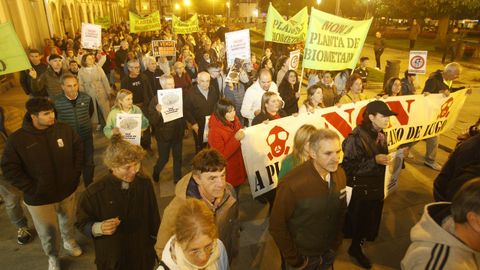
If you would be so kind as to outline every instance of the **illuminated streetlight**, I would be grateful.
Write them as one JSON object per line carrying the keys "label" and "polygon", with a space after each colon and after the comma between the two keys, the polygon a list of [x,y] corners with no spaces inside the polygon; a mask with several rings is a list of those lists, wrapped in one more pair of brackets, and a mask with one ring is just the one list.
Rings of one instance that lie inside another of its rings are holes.
{"label": "illuminated streetlight", "polygon": [[322,0],[316,0],[317,6],[319,6],[321,4]]}
{"label": "illuminated streetlight", "polygon": [[254,17],[258,17],[258,9],[254,9],[252,13]]}
{"label": "illuminated streetlight", "polygon": [[188,7],[188,5],[189,7],[191,3],[190,0],[184,0],[184,5]]}
{"label": "illuminated streetlight", "polygon": [[179,10],[180,8],[180,6],[177,2],[175,5],[175,10]]}
{"label": "illuminated streetlight", "polygon": [[214,6],[215,0],[212,0],[212,15],[215,16]]}

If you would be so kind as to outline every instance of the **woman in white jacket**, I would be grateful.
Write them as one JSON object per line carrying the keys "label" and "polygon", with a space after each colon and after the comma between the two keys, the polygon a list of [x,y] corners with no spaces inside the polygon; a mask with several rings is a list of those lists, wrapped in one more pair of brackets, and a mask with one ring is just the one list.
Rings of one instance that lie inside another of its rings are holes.
{"label": "woman in white jacket", "polygon": [[225,270],[229,269],[228,259],[226,250],[223,244],[217,237],[217,229],[214,220],[213,212],[208,207],[205,202],[195,199],[187,199],[180,209],[177,215],[175,233],[167,243],[163,251],[160,265],[157,270]]}
{"label": "woman in white jacket", "polygon": [[105,122],[110,111],[109,95],[111,94],[111,90],[109,82],[102,68],[96,64],[94,55],[90,54],[86,54],[82,56],[81,66],[83,67],[79,71],[78,75],[79,85],[79,91],[86,93],[92,98],[95,111],[92,119],[92,123],[97,125],[97,130],[100,123],[99,117],[103,117],[103,122]]}

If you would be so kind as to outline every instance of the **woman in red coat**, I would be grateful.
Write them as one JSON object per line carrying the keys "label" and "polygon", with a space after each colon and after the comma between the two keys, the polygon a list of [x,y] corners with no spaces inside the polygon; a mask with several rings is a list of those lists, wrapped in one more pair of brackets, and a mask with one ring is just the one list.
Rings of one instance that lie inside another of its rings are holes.
{"label": "woman in red coat", "polygon": [[243,161],[241,150],[240,140],[244,138],[244,133],[238,117],[236,116],[234,104],[227,99],[221,98],[218,102],[214,111],[209,120],[208,142],[211,147],[219,151],[227,159],[226,174],[226,181],[232,185],[238,193],[240,185],[245,182],[246,177],[246,173]]}

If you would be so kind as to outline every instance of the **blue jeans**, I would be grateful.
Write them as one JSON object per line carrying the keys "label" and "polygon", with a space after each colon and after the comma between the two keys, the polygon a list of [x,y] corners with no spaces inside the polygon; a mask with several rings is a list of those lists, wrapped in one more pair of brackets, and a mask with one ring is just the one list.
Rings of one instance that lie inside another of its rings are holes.
{"label": "blue jeans", "polygon": [[160,138],[156,135],[158,154],[158,158],[156,163],[154,167],[154,175],[160,174],[169,159],[171,149],[173,160],[173,179],[176,184],[182,177],[181,169],[182,165],[182,158],[183,138],[180,138],[174,141],[165,141]]}

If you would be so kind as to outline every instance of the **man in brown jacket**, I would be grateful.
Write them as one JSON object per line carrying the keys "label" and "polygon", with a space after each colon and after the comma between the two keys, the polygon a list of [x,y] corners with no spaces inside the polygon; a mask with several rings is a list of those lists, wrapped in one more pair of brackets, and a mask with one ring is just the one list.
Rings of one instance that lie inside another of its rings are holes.
{"label": "man in brown jacket", "polygon": [[328,129],[320,129],[309,138],[310,151],[310,159],[290,172],[279,185],[272,211],[269,230],[283,256],[287,269],[329,269],[334,262],[336,250],[340,245],[342,240],[342,228],[346,211],[346,175],[342,168],[338,167],[341,151],[339,136],[333,131]]}
{"label": "man in brown jacket", "polygon": [[233,188],[225,179],[226,174],[225,171],[226,161],[222,155],[216,150],[212,149],[204,149],[195,156],[192,161],[193,170],[182,178],[176,185],[175,196],[168,206],[164,210],[161,224],[158,233],[155,248],[158,257],[162,258],[163,249],[170,238],[175,232],[175,221],[178,211],[185,202],[187,198],[195,198],[204,201],[214,214],[219,238],[225,246],[230,262],[238,251],[238,240],[239,236],[238,221],[238,202]]}

